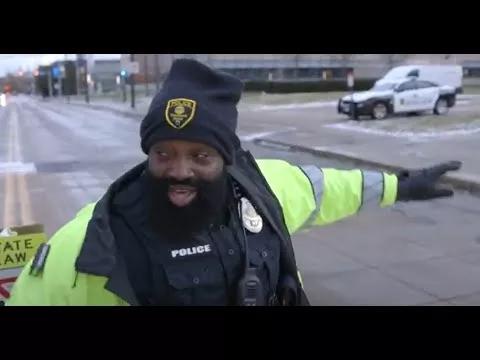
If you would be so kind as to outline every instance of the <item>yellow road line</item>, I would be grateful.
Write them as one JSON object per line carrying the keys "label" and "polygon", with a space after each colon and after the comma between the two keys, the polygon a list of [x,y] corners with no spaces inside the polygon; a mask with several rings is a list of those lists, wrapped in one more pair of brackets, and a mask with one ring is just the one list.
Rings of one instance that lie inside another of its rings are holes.
{"label": "yellow road line", "polygon": [[34,223],[32,213],[32,208],[27,184],[26,175],[21,173],[18,177],[18,181],[19,180],[17,189],[18,189],[20,193],[21,211],[22,225],[29,225]]}
{"label": "yellow road line", "polygon": [[[14,200],[15,196],[15,180],[13,174],[7,172],[5,175],[5,181],[4,192],[5,196],[4,203],[4,208],[3,227],[13,226],[15,223],[15,204]],[[13,143],[14,145],[13,130],[11,118],[10,115],[7,120],[8,132],[8,149],[7,162],[11,162],[13,158]]]}
{"label": "yellow road line", "polygon": [[[27,225],[33,223],[32,208],[31,201],[28,189],[26,174],[6,173],[5,186],[4,216],[3,223],[4,227],[16,225]],[[9,127],[8,132],[8,151],[7,162],[17,162],[22,163],[23,161],[20,149],[20,140],[19,131],[18,112],[17,105],[13,105],[10,114],[8,123]],[[20,199],[20,207],[21,219],[16,218],[16,198]],[[20,220],[20,224],[16,222]]]}
{"label": "yellow road line", "polygon": [[[21,173],[17,175],[17,190],[20,198],[21,212],[21,224],[24,225],[33,224],[32,209],[31,204],[26,177],[26,174]],[[14,127],[14,135],[15,143],[14,141],[15,151],[15,160],[23,163],[23,160],[20,149],[20,143],[19,128],[18,115],[17,108],[15,108]]]}
{"label": "yellow road line", "polygon": [[14,178],[11,174],[7,174],[6,176],[4,190],[5,188],[4,212],[3,223],[3,227],[7,227],[15,225],[15,205],[14,201],[15,189],[15,183]]}
{"label": "yellow road line", "polygon": [[[32,208],[28,188],[26,177],[26,174],[22,173],[16,174],[17,182],[17,192],[19,196],[20,200],[21,214],[21,225],[28,225],[33,223]],[[19,123],[18,108],[15,104],[13,121],[14,135],[14,160],[23,163],[23,158],[20,149]]]}

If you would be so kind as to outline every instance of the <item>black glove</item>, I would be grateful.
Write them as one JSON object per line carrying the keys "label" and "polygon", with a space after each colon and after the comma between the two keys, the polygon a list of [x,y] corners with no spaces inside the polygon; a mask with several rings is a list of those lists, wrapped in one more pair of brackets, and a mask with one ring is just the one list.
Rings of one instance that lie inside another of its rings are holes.
{"label": "black glove", "polygon": [[397,201],[422,200],[428,200],[438,198],[449,197],[453,196],[453,190],[446,188],[440,188],[437,183],[440,177],[448,171],[454,171],[460,169],[462,163],[459,161],[449,161],[451,162],[444,163],[428,168],[419,170],[407,171],[403,171],[397,174],[398,184]]}

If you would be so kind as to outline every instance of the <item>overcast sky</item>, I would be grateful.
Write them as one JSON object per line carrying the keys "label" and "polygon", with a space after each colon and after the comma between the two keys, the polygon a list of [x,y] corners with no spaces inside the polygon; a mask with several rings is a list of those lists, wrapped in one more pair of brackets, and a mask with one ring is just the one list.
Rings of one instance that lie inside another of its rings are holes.
{"label": "overcast sky", "polygon": [[[76,54],[0,54],[0,76],[4,76],[8,72],[15,72],[21,69],[25,71],[29,70],[33,70],[39,65],[46,65],[57,60],[64,59],[66,55],[68,60],[75,60]],[[94,59],[120,59],[120,54],[94,54]]]}

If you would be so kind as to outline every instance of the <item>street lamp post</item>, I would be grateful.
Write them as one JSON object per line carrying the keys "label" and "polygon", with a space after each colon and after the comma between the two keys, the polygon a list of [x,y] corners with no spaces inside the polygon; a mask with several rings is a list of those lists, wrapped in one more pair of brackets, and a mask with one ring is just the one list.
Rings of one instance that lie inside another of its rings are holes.
{"label": "street lamp post", "polygon": [[127,102],[126,85],[126,80],[125,76],[121,76],[121,82],[122,96],[122,100],[124,103]]}
{"label": "street lamp post", "polygon": [[350,117],[351,115],[352,120],[354,120],[356,116],[355,111],[356,111],[355,107],[354,96],[354,77],[353,66],[352,69],[348,70],[347,79],[347,86],[351,95],[350,112]]}
{"label": "street lamp post", "polygon": [[50,67],[48,67],[48,79],[47,77],[48,85],[48,94],[49,96],[53,96],[52,76],[52,68]]}

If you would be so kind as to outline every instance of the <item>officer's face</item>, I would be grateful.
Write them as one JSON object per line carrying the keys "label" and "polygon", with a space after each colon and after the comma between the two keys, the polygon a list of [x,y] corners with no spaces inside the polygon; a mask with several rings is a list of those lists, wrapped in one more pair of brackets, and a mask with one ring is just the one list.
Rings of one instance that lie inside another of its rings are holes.
{"label": "officer's face", "polygon": [[169,180],[172,184],[168,186],[168,198],[172,204],[178,207],[184,207],[192,203],[197,196],[198,189],[194,184],[198,182],[213,182],[222,175],[224,167],[224,162],[222,156],[213,148],[207,145],[196,142],[176,140],[171,140],[167,141],[161,141],[152,146],[149,153],[149,169],[153,177],[160,180]]}

